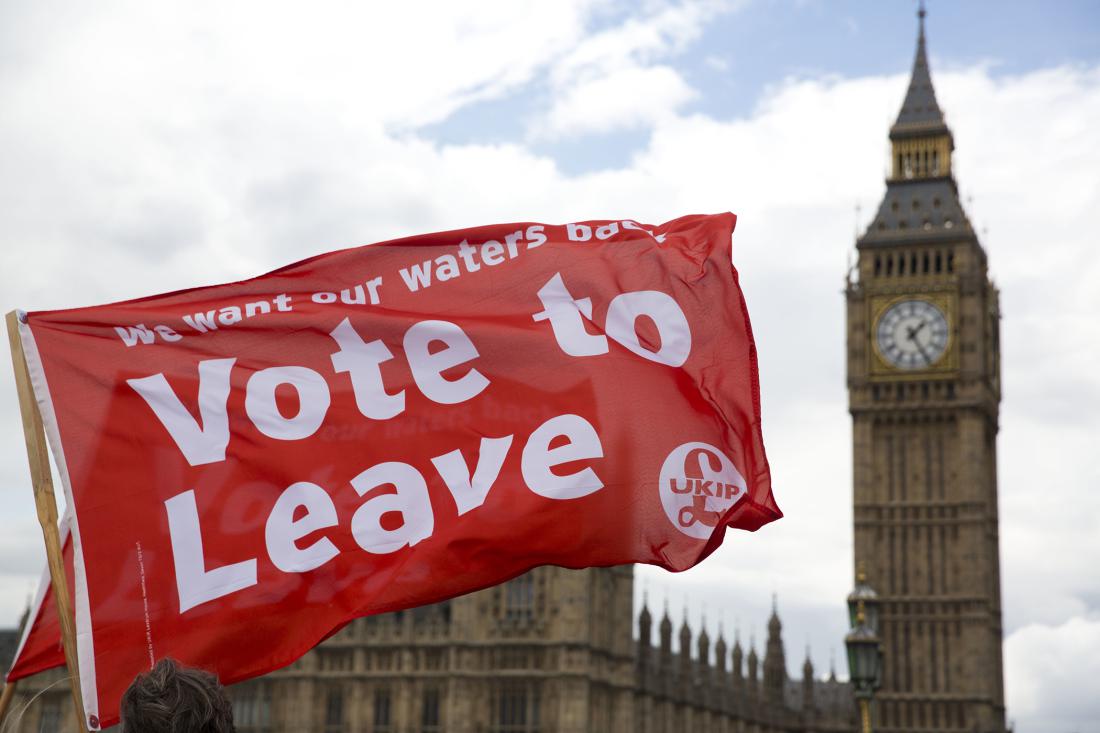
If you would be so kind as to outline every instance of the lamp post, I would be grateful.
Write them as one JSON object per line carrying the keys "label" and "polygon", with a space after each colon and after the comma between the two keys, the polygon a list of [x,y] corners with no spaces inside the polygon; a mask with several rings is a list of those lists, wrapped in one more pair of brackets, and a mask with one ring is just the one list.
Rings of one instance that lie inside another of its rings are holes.
{"label": "lamp post", "polygon": [[845,640],[848,655],[849,673],[860,714],[860,729],[862,733],[871,733],[870,707],[875,691],[880,687],[883,665],[883,649],[878,635],[879,611],[877,594],[866,582],[866,575],[861,563],[857,575],[856,587],[848,597],[851,629]]}

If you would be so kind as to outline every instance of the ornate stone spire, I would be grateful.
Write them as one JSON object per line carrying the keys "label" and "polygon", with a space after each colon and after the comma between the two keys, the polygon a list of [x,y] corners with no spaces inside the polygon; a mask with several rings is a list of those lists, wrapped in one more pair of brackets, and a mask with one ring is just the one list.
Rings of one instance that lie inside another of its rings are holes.
{"label": "ornate stone spire", "polygon": [[740,643],[739,634],[739,630],[735,627],[735,639],[732,651],[732,669],[733,685],[735,690],[741,690],[743,679],[743,651]]}
{"label": "ornate stone spire", "polygon": [[638,618],[639,639],[637,659],[638,665],[644,670],[649,668],[652,655],[652,617],[648,608],[648,593],[643,590],[643,602],[641,611]]}
{"label": "ornate stone spire", "polygon": [[891,139],[908,134],[928,134],[932,132],[947,131],[945,120],[937,101],[932,83],[927,57],[924,20],[926,12],[922,4],[918,12],[919,26],[917,49],[913,64],[909,86],[897,120],[891,130]]}
{"label": "ornate stone spire", "polygon": [[706,629],[706,624],[705,615],[701,619],[701,630],[697,642],[697,658],[701,666],[708,666],[710,662],[709,648],[710,644],[709,636]]}
{"label": "ornate stone spire", "polygon": [[748,670],[747,681],[748,691],[751,696],[755,697],[758,690],[758,657],[755,648],[755,639],[750,636],[750,649],[747,662]]}
{"label": "ornate stone spire", "polygon": [[777,611],[777,601],[773,595],[773,609],[768,624],[768,636],[766,646],[764,665],[764,693],[766,698],[774,702],[781,702],[784,698],[784,690],[787,678],[785,655],[781,634],[782,625],[779,619]]}
{"label": "ornate stone spire", "polygon": [[639,628],[639,636],[643,649],[648,649],[651,644],[652,618],[648,606],[648,594],[644,590],[642,608],[638,618]]}
{"label": "ornate stone spire", "polygon": [[[896,122],[890,129],[891,161],[886,193],[872,222],[857,242],[857,248],[867,245],[896,244],[908,245],[915,241],[925,242],[929,236],[968,235],[973,231],[960,201],[952,167],[954,142],[936,98],[928,63],[924,19],[926,14],[922,5],[920,10],[917,48],[908,89]],[[879,269],[861,270],[861,275],[881,276],[933,274],[942,271],[931,257],[927,265],[910,257],[904,264],[879,257]],[[951,271],[945,261],[943,271]]]}
{"label": "ornate stone spire", "polygon": [[810,648],[808,644],[806,650],[806,655],[802,670],[803,674],[802,687],[803,685],[802,706],[803,710],[806,714],[814,708],[814,670],[810,655]]}
{"label": "ornate stone spire", "polygon": [[691,664],[691,642],[692,634],[688,622],[686,605],[681,627],[679,633],[679,645],[680,665],[685,675],[690,672]]}
{"label": "ornate stone spire", "polygon": [[662,664],[669,664],[671,659],[672,641],[672,624],[669,616],[667,598],[666,599],[663,616],[659,626],[660,644],[660,652]]}
{"label": "ornate stone spire", "polygon": [[720,620],[719,625],[718,635],[715,646],[715,665],[720,677],[724,677],[727,669],[727,654],[728,650],[723,631],[723,626]]}

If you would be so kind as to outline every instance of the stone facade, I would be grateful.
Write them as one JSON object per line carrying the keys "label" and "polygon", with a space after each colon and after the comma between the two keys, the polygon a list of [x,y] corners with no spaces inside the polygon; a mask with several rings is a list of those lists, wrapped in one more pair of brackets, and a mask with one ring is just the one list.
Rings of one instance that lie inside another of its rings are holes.
{"label": "stone facade", "polygon": [[891,129],[892,170],[880,209],[857,245],[859,260],[847,284],[848,381],[854,440],[854,555],[882,600],[881,631],[885,654],[884,686],[876,697],[876,729],[883,732],[932,730],[1005,731],[996,462],[1000,393],[999,294],[989,278],[985,252],[961,204],[951,166],[953,139],[936,99],[927,63],[922,9],[917,51],[910,86],[897,121]]}
{"label": "stone facade", "polygon": [[[633,572],[631,567],[577,571],[546,566],[502,585],[428,607],[356,620],[288,668],[231,688],[238,732],[247,733],[678,733],[682,731],[765,733],[851,730],[854,707],[846,683],[817,680],[808,661],[800,681],[788,679],[778,616],[773,613],[764,661],[719,637],[713,647],[705,631],[696,636],[682,623],[674,652],[672,623],[666,612],[655,632],[649,608],[643,607],[636,620],[633,611]],[[35,698],[13,729],[30,733],[72,730],[73,714],[60,669],[21,683],[14,710]]]}

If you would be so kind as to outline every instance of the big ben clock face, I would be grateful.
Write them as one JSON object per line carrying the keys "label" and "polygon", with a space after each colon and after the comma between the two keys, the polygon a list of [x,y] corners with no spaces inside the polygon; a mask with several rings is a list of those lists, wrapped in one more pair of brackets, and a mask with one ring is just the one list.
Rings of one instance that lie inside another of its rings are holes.
{"label": "big ben clock face", "polygon": [[942,311],[935,305],[925,300],[913,299],[898,302],[889,307],[881,316],[876,327],[876,340],[879,352],[887,362],[897,368],[913,370],[933,366],[941,359],[947,350],[949,334],[947,321]]}

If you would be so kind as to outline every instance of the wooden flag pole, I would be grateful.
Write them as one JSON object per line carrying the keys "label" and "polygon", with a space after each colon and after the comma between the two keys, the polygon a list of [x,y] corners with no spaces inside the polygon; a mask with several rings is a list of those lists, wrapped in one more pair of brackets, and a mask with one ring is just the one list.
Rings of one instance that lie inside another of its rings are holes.
{"label": "wooden flag pole", "polygon": [[59,617],[63,647],[69,673],[72,696],[77,723],[76,731],[87,732],[77,660],[73,612],[63,562],[58,523],[58,513],[42,419],[31,385],[31,381],[19,332],[19,315],[14,311],[7,314],[6,319],[10,347],[38,518],[43,533],[52,587]]}
{"label": "wooden flag pole", "polygon": [[18,680],[14,680],[6,683],[0,696],[0,731],[3,731],[3,723],[6,717],[9,708],[13,700]]}

